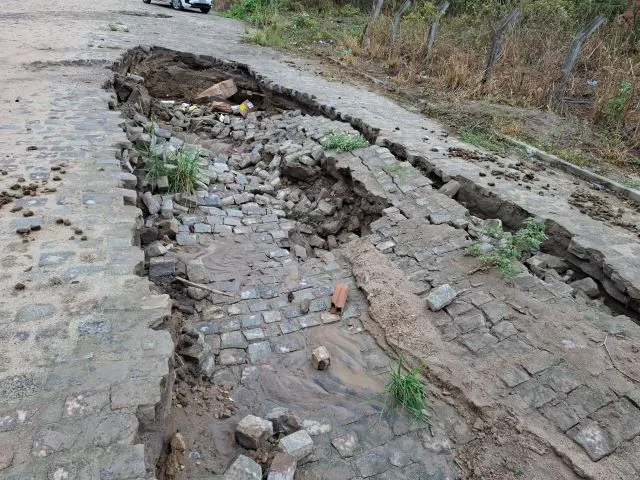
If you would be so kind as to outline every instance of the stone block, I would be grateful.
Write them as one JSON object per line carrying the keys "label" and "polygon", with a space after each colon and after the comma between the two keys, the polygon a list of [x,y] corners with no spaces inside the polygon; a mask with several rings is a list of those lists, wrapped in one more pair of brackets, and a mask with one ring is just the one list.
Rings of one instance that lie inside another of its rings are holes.
{"label": "stone block", "polygon": [[256,450],[265,444],[274,433],[272,422],[253,415],[248,415],[241,420],[237,426],[235,434],[237,443],[246,448]]}
{"label": "stone block", "polygon": [[187,275],[188,279],[194,282],[201,283],[206,280],[206,271],[202,260],[196,259],[188,262],[186,266]]}
{"label": "stone block", "polygon": [[149,278],[155,278],[165,276],[174,275],[176,266],[176,259],[172,258],[160,257],[155,257],[150,259],[149,266]]}
{"label": "stone block", "polygon": [[267,480],[293,480],[297,465],[297,461],[295,457],[289,454],[280,452],[276,454],[271,464],[268,475]]}
{"label": "stone block", "polygon": [[280,439],[279,446],[280,451],[293,455],[297,460],[301,460],[312,452],[314,443],[310,435],[304,430],[300,430]]}
{"label": "stone block", "polygon": [[329,367],[331,359],[330,360],[330,355],[328,351],[325,346],[320,346],[313,350],[311,360],[312,358],[312,364],[315,369],[320,370],[324,370]]}
{"label": "stone block", "polygon": [[176,241],[179,245],[184,246],[192,246],[197,245],[197,236],[194,234],[190,234],[185,232],[181,232],[176,234]]}
{"label": "stone block", "polygon": [[262,470],[259,464],[250,458],[243,455],[239,455],[232,465],[228,469],[225,474],[230,480],[262,480]]}
{"label": "stone block", "polygon": [[438,311],[447,306],[456,298],[457,294],[454,288],[448,284],[444,284],[430,291],[426,299],[427,304],[430,310],[434,311]]}

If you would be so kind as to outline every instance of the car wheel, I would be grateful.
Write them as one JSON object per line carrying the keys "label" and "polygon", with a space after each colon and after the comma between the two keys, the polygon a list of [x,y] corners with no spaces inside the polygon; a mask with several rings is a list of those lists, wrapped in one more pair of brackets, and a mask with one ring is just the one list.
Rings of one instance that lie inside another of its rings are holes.
{"label": "car wheel", "polygon": [[201,7],[200,9],[203,14],[208,14],[210,12],[211,8],[209,7]]}
{"label": "car wheel", "polygon": [[183,10],[183,8],[181,0],[171,0],[171,5],[173,9],[178,10]]}

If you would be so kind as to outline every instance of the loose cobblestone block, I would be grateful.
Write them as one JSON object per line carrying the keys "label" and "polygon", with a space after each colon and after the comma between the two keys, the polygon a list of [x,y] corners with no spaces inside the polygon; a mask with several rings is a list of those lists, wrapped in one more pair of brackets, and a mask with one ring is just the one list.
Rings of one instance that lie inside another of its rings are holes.
{"label": "loose cobblestone block", "polygon": [[312,358],[312,363],[313,367],[317,370],[324,370],[329,367],[331,359],[328,351],[325,346],[320,346],[313,350],[311,360]]}
{"label": "loose cobblestone block", "polygon": [[188,279],[194,282],[201,283],[205,281],[206,277],[206,272],[205,267],[202,260],[196,259],[188,262],[186,266]]}
{"label": "loose cobblestone block", "polygon": [[149,268],[149,278],[155,278],[165,276],[174,275],[176,267],[176,259],[172,258],[159,257],[155,257],[150,259]]}
{"label": "loose cobblestone block", "polygon": [[583,423],[573,428],[567,432],[567,435],[582,447],[593,461],[597,461],[610,454],[614,451],[617,446],[617,442],[609,432],[593,421],[588,420]]}
{"label": "loose cobblestone block", "polygon": [[262,470],[259,464],[250,458],[243,455],[240,455],[228,469],[225,474],[231,480],[262,480]]}
{"label": "loose cobblestone block", "polygon": [[313,450],[313,441],[309,434],[304,430],[300,430],[282,438],[279,442],[279,448],[282,452],[287,453],[295,457],[298,461],[310,454]]}
{"label": "loose cobblestone block", "polygon": [[267,443],[268,438],[274,434],[272,422],[253,415],[247,415],[237,425],[235,434],[237,443],[246,448],[256,450]]}
{"label": "loose cobblestone block", "polygon": [[443,284],[436,288],[431,291],[427,297],[426,300],[428,306],[432,311],[436,311],[440,310],[448,305],[456,298],[457,294],[454,288],[447,284]]}
{"label": "loose cobblestone block", "polygon": [[179,245],[184,246],[192,246],[197,245],[197,237],[195,234],[191,234],[183,232],[181,232],[176,234],[176,241]]}

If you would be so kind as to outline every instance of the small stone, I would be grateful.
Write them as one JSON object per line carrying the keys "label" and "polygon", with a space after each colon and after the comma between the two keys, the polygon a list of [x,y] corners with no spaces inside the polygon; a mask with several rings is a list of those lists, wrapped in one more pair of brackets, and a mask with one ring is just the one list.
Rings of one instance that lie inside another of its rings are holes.
{"label": "small stone", "polygon": [[309,312],[310,304],[311,303],[310,299],[303,299],[300,303],[299,307],[300,311],[302,314],[306,314]]}
{"label": "small stone", "polygon": [[14,285],[15,290],[24,290],[26,287],[24,283],[18,282],[20,283],[15,284],[15,287]]}
{"label": "small stone", "polygon": [[149,212],[149,214],[154,215],[160,211],[161,207],[159,203],[155,199],[151,192],[147,191],[142,196],[143,203],[145,204]]}
{"label": "small stone", "polygon": [[429,308],[433,311],[437,311],[447,306],[456,298],[457,294],[454,288],[447,284],[443,284],[436,288],[430,291],[430,292],[426,299],[427,304]]}
{"label": "small stone", "polygon": [[279,446],[280,451],[293,455],[298,460],[300,460],[312,452],[313,448],[313,441],[309,434],[304,430],[300,430],[296,432],[280,439]]}
{"label": "small stone", "polygon": [[34,214],[34,212],[30,210],[26,210],[23,212],[23,216],[26,217],[32,217]]}
{"label": "small stone", "polygon": [[262,470],[259,464],[245,455],[240,455],[228,469],[225,474],[230,480],[262,480]]}
{"label": "small stone", "polygon": [[314,368],[318,370],[324,370],[329,367],[330,363],[330,355],[328,351],[325,346],[320,346],[313,350],[312,355],[312,363]]}
{"label": "small stone", "polygon": [[265,444],[269,438],[274,434],[272,422],[253,415],[248,415],[241,420],[238,425],[235,433],[237,442],[242,446],[246,448],[256,450]]}
{"label": "small stone", "polygon": [[273,459],[268,474],[267,480],[293,480],[297,465],[296,457],[286,453],[277,453]]}

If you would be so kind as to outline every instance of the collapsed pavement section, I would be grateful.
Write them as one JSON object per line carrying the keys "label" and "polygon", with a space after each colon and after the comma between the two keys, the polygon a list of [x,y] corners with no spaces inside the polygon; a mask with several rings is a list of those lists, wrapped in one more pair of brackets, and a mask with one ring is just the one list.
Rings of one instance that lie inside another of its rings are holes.
{"label": "collapsed pavement section", "polygon": [[[183,148],[195,153],[205,172],[194,194],[151,194],[168,183],[151,181],[143,169],[136,177],[146,194],[139,196],[150,214],[140,235],[146,238],[150,274],[180,301],[173,323],[184,365],[174,396],[176,425],[187,426],[184,456],[168,454],[169,462],[160,466],[169,477],[203,469],[221,474],[241,451],[268,469],[275,449],[243,451],[233,439],[235,425],[248,415],[268,419],[273,408],[300,409],[310,426],[296,427],[318,436],[328,448],[299,461],[299,479],[323,469],[340,451],[328,433],[361,421],[322,412],[323,423],[305,407],[306,387],[269,388],[269,377],[296,365],[303,379],[315,379],[310,363],[311,352],[319,345],[332,346],[317,336],[334,322],[331,342],[366,331],[390,354],[401,352],[417,364],[425,363],[442,416],[433,415],[466,474],[500,477],[515,472],[544,472],[548,478],[624,478],[634,471],[637,407],[633,400],[638,384],[631,359],[639,331],[632,319],[616,313],[618,308],[581,269],[571,270],[567,260],[545,253],[531,258],[510,283],[478,268],[475,260],[465,254],[475,238],[486,248],[494,248],[487,232],[501,220],[484,221],[453,199],[461,189],[458,181],[434,189],[434,181],[384,148],[372,146],[339,155],[316,149],[331,132],[355,133],[348,125],[296,112],[249,112],[245,118],[213,113],[220,105],[191,105],[150,99],[143,104],[154,121],[131,110],[128,94],[123,107],[132,116],[125,129],[145,152],[161,155]],[[383,451],[391,437],[378,446],[366,442],[375,430],[364,430],[355,436],[365,439],[351,462],[342,463],[337,478],[368,477],[392,472],[400,478],[414,478],[403,468],[420,463],[418,458],[397,466],[389,455],[373,457],[372,447]],[[136,52],[137,62],[122,62],[121,80],[145,99],[144,61],[168,55],[164,50]],[[349,304],[362,306],[339,317],[325,315],[337,281],[350,283]],[[192,415],[205,416],[207,411],[216,418],[202,439],[193,434]],[[189,61],[200,65],[199,72],[226,66],[221,62],[191,55]],[[138,167],[147,163],[149,155],[125,154]],[[275,431],[266,435],[271,445],[280,444]],[[275,88],[254,92],[257,97],[272,95]],[[370,305],[362,304],[356,286],[366,294]],[[281,357],[296,351],[297,364]],[[445,464],[451,461],[445,450],[438,450]],[[322,385],[326,394],[339,392]],[[180,53],[167,56],[179,62]],[[360,399],[366,390],[354,389]],[[366,467],[374,457],[376,468]]]}

